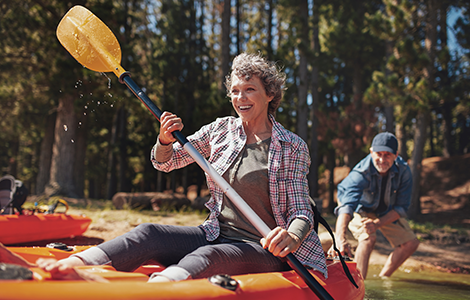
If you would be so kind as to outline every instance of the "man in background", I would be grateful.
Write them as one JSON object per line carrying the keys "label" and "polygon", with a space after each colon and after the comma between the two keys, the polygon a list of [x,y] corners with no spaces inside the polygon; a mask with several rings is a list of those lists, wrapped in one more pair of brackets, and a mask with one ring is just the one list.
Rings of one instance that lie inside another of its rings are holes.
{"label": "man in background", "polygon": [[341,254],[352,257],[351,247],[346,237],[347,228],[359,242],[355,254],[357,267],[366,279],[370,256],[376,242],[376,231],[380,230],[394,248],[382,270],[380,276],[388,277],[404,263],[418,248],[419,242],[406,220],[406,213],[410,204],[412,187],[412,178],[409,166],[397,153],[398,141],[392,133],[384,132],[375,136],[370,149],[370,154],[355,166],[349,174],[338,186],[338,207],[334,208],[337,216],[336,229],[336,237]]}

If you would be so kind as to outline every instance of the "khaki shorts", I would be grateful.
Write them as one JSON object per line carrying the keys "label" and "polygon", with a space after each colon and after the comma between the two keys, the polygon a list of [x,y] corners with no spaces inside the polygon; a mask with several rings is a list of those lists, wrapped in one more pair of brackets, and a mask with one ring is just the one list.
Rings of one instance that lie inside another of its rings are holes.
{"label": "khaki shorts", "polygon": [[[416,238],[416,236],[410,227],[406,219],[400,217],[397,221],[381,227],[379,229],[393,247],[396,247]],[[368,238],[369,236],[364,230],[364,227],[361,221],[362,217],[359,213],[354,213],[354,217],[349,224],[349,229],[353,235],[356,240],[362,241]],[[377,219],[377,216],[373,213],[367,213],[367,217],[373,219]],[[370,235],[375,237],[376,233]]]}

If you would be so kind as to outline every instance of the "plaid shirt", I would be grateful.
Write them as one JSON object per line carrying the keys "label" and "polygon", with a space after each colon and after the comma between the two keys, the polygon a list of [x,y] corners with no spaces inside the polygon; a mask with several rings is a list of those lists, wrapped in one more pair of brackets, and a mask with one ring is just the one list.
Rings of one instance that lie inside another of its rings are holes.
{"label": "plaid shirt", "polygon": [[[312,229],[314,215],[310,205],[307,176],[309,170],[310,160],[309,152],[306,143],[298,136],[287,130],[270,115],[273,126],[268,161],[269,191],[272,208],[277,225],[287,230],[290,223],[297,217],[307,221]],[[240,118],[231,117],[217,118],[214,122],[204,126],[188,138],[191,143],[208,161],[219,174],[224,174],[245,146],[247,137],[244,131]],[[311,230],[299,248],[294,254],[301,263],[312,268],[319,270],[327,277],[325,257],[318,235]],[[206,238],[211,242],[219,236],[220,230],[218,219],[221,210],[223,198],[223,192],[206,173],[207,182],[211,197],[206,206],[210,211],[209,217],[201,226],[206,233]],[[183,149],[179,143],[173,143],[173,156],[168,162],[160,163],[154,159],[154,148],[151,152],[151,161],[157,170],[167,172],[184,167],[194,162],[193,158]]]}

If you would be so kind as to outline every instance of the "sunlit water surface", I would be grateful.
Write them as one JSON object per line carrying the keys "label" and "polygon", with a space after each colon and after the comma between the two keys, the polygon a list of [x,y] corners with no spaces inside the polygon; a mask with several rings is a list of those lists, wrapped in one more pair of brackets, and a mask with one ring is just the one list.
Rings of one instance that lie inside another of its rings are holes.
{"label": "sunlit water surface", "polygon": [[378,266],[370,266],[368,276],[365,282],[365,290],[366,288],[365,300],[421,300],[430,300],[437,299],[441,300],[470,299],[470,275],[462,274],[456,274],[434,271],[417,271],[405,270],[395,272],[391,278],[383,279],[378,276],[380,269]]}

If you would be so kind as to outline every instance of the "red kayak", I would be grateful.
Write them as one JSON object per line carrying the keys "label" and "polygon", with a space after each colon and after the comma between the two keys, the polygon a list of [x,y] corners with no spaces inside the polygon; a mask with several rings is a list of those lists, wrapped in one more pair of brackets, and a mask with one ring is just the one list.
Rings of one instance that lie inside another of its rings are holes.
{"label": "red kayak", "polygon": [[61,213],[53,213],[51,214],[41,213],[30,215],[0,215],[0,243],[7,245],[45,240],[49,240],[73,237],[82,235],[86,231],[92,220],[87,216],[72,215]]}
{"label": "red kayak", "polygon": [[[43,299],[47,300],[60,299],[100,299],[130,299],[137,300],[142,299],[205,300],[209,299],[218,300],[225,299],[242,300],[275,299],[284,300],[288,299],[307,300],[319,299],[294,271],[251,274],[232,276],[223,276],[219,275],[204,279],[189,280],[164,283],[147,283],[148,275],[154,272],[161,271],[163,267],[156,265],[145,265],[133,272],[118,272],[110,266],[88,266],[79,268],[100,276],[110,282],[94,282],[63,280],[52,280],[50,274],[36,268],[22,269],[27,272],[34,271],[33,278],[23,280],[19,279],[0,280],[0,299]],[[319,271],[310,272],[332,297],[337,300],[341,299],[356,300],[363,299],[365,292],[364,281],[354,262],[346,263],[358,287],[354,287],[345,274],[340,262],[327,260],[328,280]],[[19,255],[30,262],[34,262],[40,257],[48,257],[61,259],[88,247],[68,247],[68,251],[39,247],[7,248],[11,251]]]}

